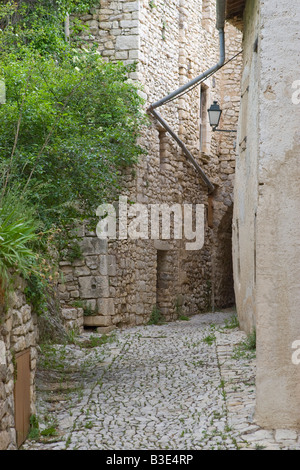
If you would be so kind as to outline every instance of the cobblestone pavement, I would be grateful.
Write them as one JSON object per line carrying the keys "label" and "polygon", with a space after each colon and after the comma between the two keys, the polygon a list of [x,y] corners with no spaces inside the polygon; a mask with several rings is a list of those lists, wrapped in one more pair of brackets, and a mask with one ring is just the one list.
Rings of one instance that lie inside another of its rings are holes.
{"label": "cobblestone pavement", "polygon": [[179,321],[162,325],[150,325],[115,331],[105,344],[87,349],[87,340],[96,342],[100,335],[86,331],[80,338],[81,344],[51,347],[44,352],[38,375],[37,404],[37,416],[42,434],[38,440],[28,439],[23,446],[23,450],[144,450],[259,449],[300,449],[300,440],[297,432],[290,430],[265,430],[258,427],[253,420],[255,400],[255,356],[241,347],[246,338],[245,334],[234,327],[232,312],[196,315],[189,321]]}

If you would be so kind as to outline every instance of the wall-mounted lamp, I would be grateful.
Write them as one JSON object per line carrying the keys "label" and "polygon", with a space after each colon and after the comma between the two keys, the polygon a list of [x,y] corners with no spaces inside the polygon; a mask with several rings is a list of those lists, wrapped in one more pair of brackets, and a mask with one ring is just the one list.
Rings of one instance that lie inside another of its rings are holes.
{"label": "wall-mounted lamp", "polygon": [[217,128],[219,124],[222,112],[222,111],[217,101],[214,101],[214,102],[208,110],[210,126],[211,126],[213,131],[224,132],[238,132],[235,130],[225,130],[217,129]]}

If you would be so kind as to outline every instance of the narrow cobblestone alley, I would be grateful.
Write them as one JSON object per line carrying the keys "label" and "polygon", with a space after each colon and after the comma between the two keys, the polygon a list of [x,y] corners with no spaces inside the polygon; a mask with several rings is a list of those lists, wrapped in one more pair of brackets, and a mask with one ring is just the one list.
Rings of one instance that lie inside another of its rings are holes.
{"label": "narrow cobblestone alley", "polygon": [[146,450],[261,449],[300,448],[298,433],[291,430],[261,430],[253,421],[255,398],[255,357],[240,347],[246,336],[233,323],[233,312],[197,315],[186,321],[137,327],[116,331],[105,344],[91,348],[86,347],[88,341],[97,341],[97,333],[85,332],[80,338],[80,344],[53,346],[43,353],[38,373],[37,414],[41,434],[38,440],[28,439],[23,446],[23,450]]}

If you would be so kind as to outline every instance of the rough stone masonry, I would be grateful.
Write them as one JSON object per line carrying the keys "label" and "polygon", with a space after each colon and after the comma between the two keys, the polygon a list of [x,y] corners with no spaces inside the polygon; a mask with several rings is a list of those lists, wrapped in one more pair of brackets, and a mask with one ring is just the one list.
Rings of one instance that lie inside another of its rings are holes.
{"label": "rough stone masonry", "polygon": [[[60,267],[65,279],[59,286],[62,311],[69,328],[82,328],[84,323],[90,322],[106,331],[118,326],[145,324],[157,309],[169,321],[185,314],[189,315],[234,304],[231,252],[232,195],[235,169],[235,140],[232,135],[211,132],[207,111],[213,100],[218,100],[223,110],[221,126],[235,129],[238,116],[241,61],[238,57],[220,71],[193,90],[161,109],[162,115],[184,143],[215,186],[215,191],[211,196],[195,169],[186,159],[175,142],[155,120],[151,119],[150,126],[146,127],[139,143],[148,151],[136,167],[123,175],[122,195],[134,202],[145,204],[205,204],[205,241],[203,249],[188,253],[183,240],[111,240],[107,243],[97,238],[95,233],[81,228],[80,233],[83,258],[72,263],[63,260]],[[85,34],[84,40],[97,45],[104,60],[122,61],[126,64],[137,63],[136,71],[129,74],[130,79],[134,80],[145,100],[145,111],[149,105],[208,69],[219,60],[218,32],[215,27],[216,1],[199,0],[183,1],[114,1],[104,0],[82,19],[89,28],[90,34]],[[241,34],[234,26],[226,25],[226,58],[230,58],[241,50]]]}

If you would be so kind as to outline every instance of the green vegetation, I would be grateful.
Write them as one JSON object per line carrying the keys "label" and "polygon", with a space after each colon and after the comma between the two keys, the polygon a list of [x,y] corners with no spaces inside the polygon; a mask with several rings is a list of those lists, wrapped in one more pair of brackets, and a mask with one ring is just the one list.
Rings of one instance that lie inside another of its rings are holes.
{"label": "green vegetation", "polygon": [[237,315],[232,315],[232,316],[229,320],[225,320],[225,324],[224,329],[232,329],[239,328],[239,321]]}
{"label": "green vegetation", "polygon": [[32,211],[27,209],[26,205],[18,201],[16,197],[12,197],[10,193],[0,208],[0,276],[2,287],[6,286],[10,283],[12,270],[17,269],[19,273],[25,276],[30,272],[37,272],[38,266],[38,261],[37,256],[31,248],[32,242],[37,240],[37,234],[38,228]]}
{"label": "green vegetation", "polygon": [[83,310],[84,317],[85,316],[90,316],[97,315],[97,309],[93,308],[91,304],[82,300],[76,300],[71,304],[75,307],[84,309]]}
{"label": "green vegetation", "polygon": [[[81,257],[81,251],[73,229],[84,220],[91,221],[95,229],[95,211],[99,205],[115,198],[121,188],[122,175],[127,167],[132,167],[145,151],[136,143],[142,128],[147,122],[142,109],[143,103],[137,88],[128,79],[128,73],[134,70],[135,65],[125,66],[121,63],[115,64],[105,62],[93,46],[84,44],[80,35],[84,28],[76,14],[87,12],[94,2],[90,0],[4,0],[0,6],[0,79],[6,83],[6,103],[0,105],[0,273],[2,283],[9,282],[12,270],[22,274],[29,282],[27,296],[39,314],[47,308],[46,296],[49,286],[57,274],[53,268],[58,255],[72,261]],[[70,39],[65,39],[64,22],[68,12],[72,17]]]}
{"label": "green vegetation", "polygon": [[236,359],[241,358],[245,358],[250,359],[255,357],[256,355],[256,329],[254,328],[251,333],[247,335],[246,339],[237,346],[235,347],[233,357]]}
{"label": "green vegetation", "polygon": [[30,420],[30,427],[29,432],[27,438],[31,440],[40,441],[47,439],[47,440],[52,437],[56,437],[58,436],[57,427],[57,420],[52,418],[50,418],[47,416],[44,417],[45,424],[48,426],[43,429],[43,430],[40,429],[40,425],[39,420],[36,415],[31,415]]}
{"label": "green vegetation", "polygon": [[160,325],[164,323],[165,323],[165,319],[161,312],[157,306],[154,306],[151,313],[150,318],[148,322],[148,325]]}
{"label": "green vegetation", "polygon": [[[122,65],[105,64],[97,53],[87,52],[83,54],[78,52],[76,66],[69,61],[57,64],[54,58],[44,58],[32,52],[2,57],[0,74],[5,78],[7,90],[7,103],[0,108],[0,134],[1,160],[3,171],[2,193],[7,194],[7,189],[12,181],[17,181],[19,194],[26,195],[27,199],[35,208],[37,217],[42,221],[46,229],[54,226],[65,229],[64,233],[69,233],[76,220],[95,217],[95,210],[102,201],[108,200],[119,187],[119,179],[124,168],[135,163],[142,150],[136,145],[137,131],[142,117],[139,111],[141,101],[133,86],[127,82],[126,68]],[[12,149],[16,138],[15,129],[21,115],[17,144],[11,159]]]}
{"label": "green vegetation", "polygon": [[189,321],[190,319],[190,317],[184,315],[180,315],[178,319],[181,321]]}
{"label": "green vegetation", "polygon": [[28,437],[28,439],[34,440],[38,440],[40,435],[40,432],[38,419],[36,415],[31,415],[30,418],[30,427]]}
{"label": "green vegetation", "polygon": [[214,343],[216,339],[216,336],[213,334],[211,334],[207,336],[203,339],[203,343],[204,342],[209,345],[215,344]]}
{"label": "green vegetation", "polygon": [[54,425],[51,426],[41,431],[41,436],[48,437],[58,436],[58,433]]}
{"label": "green vegetation", "polygon": [[92,308],[91,304],[87,303],[84,303],[83,306],[83,310],[84,316],[90,316],[97,315],[97,311],[96,310]]}
{"label": "green vegetation", "polygon": [[115,334],[105,335],[99,336],[91,335],[87,341],[83,342],[80,343],[80,346],[84,348],[93,348],[102,346],[104,344],[109,344],[114,342],[115,340]]}
{"label": "green vegetation", "polygon": [[247,338],[243,344],[244,344],[245,348],[246,349],[250,351],[255,351],[256,349],[256,329],[254,328],[251,333],[247,336]]}

